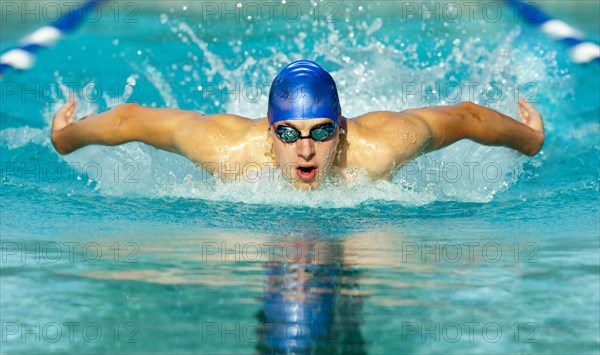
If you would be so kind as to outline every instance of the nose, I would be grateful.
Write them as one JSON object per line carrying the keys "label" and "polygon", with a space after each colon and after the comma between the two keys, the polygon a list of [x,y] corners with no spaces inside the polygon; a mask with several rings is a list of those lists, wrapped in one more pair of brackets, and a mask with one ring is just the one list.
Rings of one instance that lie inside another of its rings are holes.
{"label": "nose", "polygon": [[296,142],[297,155],[307,161],[311,160],[315,155],[316,154],[314,141],[311,139],[301,139]]}

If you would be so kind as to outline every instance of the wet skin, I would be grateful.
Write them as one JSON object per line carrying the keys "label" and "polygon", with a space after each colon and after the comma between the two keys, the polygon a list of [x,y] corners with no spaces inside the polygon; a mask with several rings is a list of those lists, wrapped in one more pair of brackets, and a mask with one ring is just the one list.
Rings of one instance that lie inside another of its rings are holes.
{"label": "wet skin", "polygon": [[333,136],[324,141],[316,141],[311,138],[299,139],[292,143],[284,143],[275,133],[275,129],[280,126],[288,126],[293,127],[301,132],[301,136],[305,137],[309,135],[311,129],[333,121],[325,118],[319,118],[315,119],[281,121],[276,123],[269,131],[269,135],[273,143],[273,147],[275,158],[283,172],[283,176],[297,188],[306,189],[311,189],[316,188],[319,184],[329,173],[335,159],[339,142],[340,132],[340,127],[336,128]]}
{"label": "wet skin", "polygon": [[[126,104],[96,115],[89,116],[84,120],[75,120],[75,100],[70,100],[58,111],[53,120],[51,138],[55,149],[61,154],[67,154],[87,145],[117,145],[134,141],[142,142],[163,150],[182,155],[225,180],[247,173],[249,164],[261,168],[280,166],[287,180],[300,189],[314,189],[329,175],[353,169],[363,169],[374,179],[387,179],[404,164],[421,154],[437,150],[463,139],[469,139],[484,145],[505,146],[530,156],[537,154],[544,143],[544,130],[542,117],[529,102],[521,98],[517,106],[520,122],[494,110],[467,101],[453,106],[437,106],[406,110],[401,112],[372,112],[350,119],[341,118],[341,126],[329,140],[320,142],[309,139],[300,139],[293,143],[284,143],[275,135],[266,118],[252,119],[230,114],[204,115],[192,111],[150,108],[135,104]],[[331,121],[325,117],[312,119],[283,121],[276,123],[296,127],[304,137],[316,126]]]}

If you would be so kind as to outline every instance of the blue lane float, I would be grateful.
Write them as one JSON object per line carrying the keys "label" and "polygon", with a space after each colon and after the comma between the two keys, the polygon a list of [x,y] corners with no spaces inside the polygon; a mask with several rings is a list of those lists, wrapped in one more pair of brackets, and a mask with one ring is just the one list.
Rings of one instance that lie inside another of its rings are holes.
{"label": "blue lane float", "polygon": [[[67,32],[74,30],[84,19],[88,12],[108,0],[91,0],[67,13],[51,24],[40,28],[20,41],[20,45],[16,48],[7,51],[0,56],[0,76],[9,69],[26,70],[34,66],[37,52],[41,49],[50,47]],[[563,21],[553,18],[530,3],[525,3],[519,0],[503,0],[509,5],[515,8],[526,22],[539,27],[541,31],[558,41],[565,44],[569,49],[570,55],[573,61],[579,63],[600,62],[600,46],[584,38],[583,34]]]}
{"label": "blue lane float", "polygon": [[570,56],[573,61],[577,63],[586,63],[595,62],[600,64],[600,46],[597,44],[585,39],[583,34],[563,21],[553,18],[535,6],[529,3],[525,3],[519,0],[504,0],[511,6],[515,8],[524,20],[526,22],[532,25],[539,27],[541,31],[548,35],[555,40],[562,43],[568,47]]}
{"label": "blue lane float", "polygon": [[0,56],[0,76],[10,69],[25,70],[30,69],[34,65],[36,57],[36,53],[40,50],[51,46],[66,33],[73,30],[84,21],[87,13],[101,5],[105,0],[90,0],[80,6],[75,8],[71,11],[66,13],[51,24],[44,26],[22,39],[18,47],[7,51]]}

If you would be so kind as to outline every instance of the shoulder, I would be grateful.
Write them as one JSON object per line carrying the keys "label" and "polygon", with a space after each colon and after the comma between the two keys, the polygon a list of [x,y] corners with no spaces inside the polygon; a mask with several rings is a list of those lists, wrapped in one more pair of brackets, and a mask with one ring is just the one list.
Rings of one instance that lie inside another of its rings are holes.
{"label": "shoulder", "polygon": [[401,112],[383,111],[371,112],[348,120],[348,126],[364,138],[371,136],[375,136],[379,138],[389,136],[398,138],[398,133],[429,134],[429,129],[425,117],[431,114],[428,109],[410,109]]}
{"label": "shoulder", "polygon": [[240,116],[228,114],[198,115],[192,119],[188,120],[178,127],[175,139],[177,148],[181,153],[197,163],[222,161],[226,158],[238,160],[234,153],[238,152],[242,156],[247,156],[262,147],[260,143],[266,136],[268,125],[266,118],[258,119],[252,119]]}
{"label": "shoulder", "polygon": [[379,145],[383,145],[387,146],[396,143],[402,143],[407,140],[413,141],[427,138],[430,133],[428,126],[422,119],[418,113],[410,110],[399,112],[381,111],[368,113],[348,120],[348,137],[357,140],[363,140],[367,142],[379,142]]}
{"label": "shoulder", "polygon": [[351,119],[347,120],[347,140],[348,144],[347,157],[348,166],[364,167],[371,176],[378,177],[388,176],[397,168],[421,153],[430,140],[430,132],[427,125],[416,115],[410,111],[394,112],[385,111],[373,112]]}
{"label": "shoulder", "polygon": [[238,138],[241,139],[257,129],[264,128],[265,131],[269,126],[265,118],[261,119],[252,119],[236,115],[228,114],[221,114],[207,115],[197,114],[184,122],[178,129],[178,134],[182,136],[199,135],[197,134],[208,135],[216,135],[230,140]]}

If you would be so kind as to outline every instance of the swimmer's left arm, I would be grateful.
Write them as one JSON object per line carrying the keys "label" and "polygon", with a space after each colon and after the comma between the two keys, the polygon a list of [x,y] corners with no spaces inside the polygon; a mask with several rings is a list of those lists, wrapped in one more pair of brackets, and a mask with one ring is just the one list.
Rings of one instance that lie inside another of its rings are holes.
{"label": "swimmer's left arm", "polygon": [[540,151],[545,138],[542,117],[529,102],[522,98],[518,102],[518,110],[520,122],[494,110],[469,102],[465,102],[452,106],[441,106],[404,111],[425,122],[430,132],[431,139],[424,148],[424,153],[440,149],[463,139],[469,139],[484,145],[503,146],[514,149],[529,156],[534,156]]}

